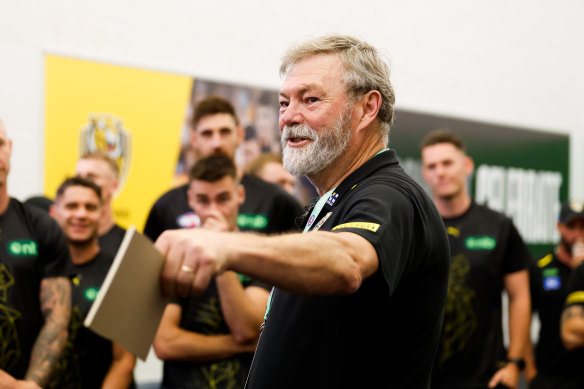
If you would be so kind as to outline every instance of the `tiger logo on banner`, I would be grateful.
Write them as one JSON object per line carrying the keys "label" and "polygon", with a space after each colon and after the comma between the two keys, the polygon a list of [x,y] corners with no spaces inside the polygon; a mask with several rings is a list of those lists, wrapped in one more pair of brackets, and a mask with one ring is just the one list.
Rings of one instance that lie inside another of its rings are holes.
{"label": "tiger logo on banner", "polygon": [[118,192],[121,190],[129,172],[131,157],[131,135],[129,131],[123,127],[123,123],[122,119],[112,114],[106,113],[94,113],[89,115],[88,124],[81,128],[79,150],[80,155],[87,153],[99,151],[104,152],[117,163],[119,169],[118,188]]}

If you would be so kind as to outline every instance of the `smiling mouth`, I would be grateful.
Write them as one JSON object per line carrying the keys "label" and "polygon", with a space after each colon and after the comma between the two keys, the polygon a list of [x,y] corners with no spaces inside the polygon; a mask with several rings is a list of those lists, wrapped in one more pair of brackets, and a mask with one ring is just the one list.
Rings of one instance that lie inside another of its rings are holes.
{"label": "smiling mouth", "polygon": [[288,138],[288,143],[292,145],[296,145],[306,143],[310,141],[312,141],[312,139],[304,137],[292,137]]}

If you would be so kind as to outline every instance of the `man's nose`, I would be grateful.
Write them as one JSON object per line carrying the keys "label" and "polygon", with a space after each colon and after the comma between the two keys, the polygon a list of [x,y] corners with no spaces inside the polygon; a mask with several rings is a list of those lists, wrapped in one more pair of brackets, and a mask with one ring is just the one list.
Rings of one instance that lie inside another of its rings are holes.
{"label": "man's nose", "polygon": [[212,138],[212,143],[213,147],[218,147],[222,145],[222,142],[221,137],[219,133],[215,133]]}
{"label": "man's nose", "polygon": [[83,207],[78,207],[75,211],[74,215],[78,218],[85,218],[87,215],[87,210]]}
{"label": "man's nose", "polygon": [[300,106],[296,103],[290,102],[286,108],[286,109],[280,112],[279,122],[281,131],[285,126],[293,126],[302,123],[304,118],[301,112]]}

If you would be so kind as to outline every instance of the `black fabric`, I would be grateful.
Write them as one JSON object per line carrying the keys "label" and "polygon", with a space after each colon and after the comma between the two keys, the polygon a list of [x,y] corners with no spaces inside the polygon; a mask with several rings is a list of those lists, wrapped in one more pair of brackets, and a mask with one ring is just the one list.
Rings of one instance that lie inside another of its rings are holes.
{"label": "black fabric", "polygon": [[[576,387],[584,388],[584,349],[580,349],[569,351],[565,349],[561,340],[560,331],[561,316],[568,293],[568,283],[572,269],[558,260],[554,253],[550,253],[530,266],[530,286],[533,311],[538,313],[540,324],[540,332],[535,350],[536,364],[539,378],[531,384],[531,388],[555,388],[562,389]],[[573,386],[579,382],[582,386]],[[584,283],[581,288],[584,290]]]}
{"label": "black fabric", "polygon": [[99,237],[99,245],[102,252],[108,257],[115,258],[115,257],[125,235],[126,230],[115,223],[107,232]]}
{"label": "black fabric", "polygon": [[44,323],[39,298],[41,281],[45,278],[71,275],[71,266],[69,250],[64,236],[58,224],[45,212],[33,206],[27,206],[11,198],[7,209],[0,217],[0,346],[2,350],[0,354],[0,368],[18,379],[22,379],[28,367],[30,353],[38,334]]}
{"label": "black fabric", "polygon": [[[297,230],[297,222],[305,212],[298,202],[281,188],[251,175],[244,175],[241,182],[245,189],[245,202],[239,207],[238,226],[241,231],[253,231],[268,234],[292,231]],[[167,192],[158,199],[153,206],[148,216],[144,230],[144,234],[154,241],[167,229],[190,228],[198,227],[200,222],[198,217],[189,206],[187,195],[188,185],[184,185]]]}
{"label": "black fabric", "polygon": [[83,322],[91,307],[113,261],[112,257],[100,252],[94,259],[82,265],[74,265],[77,274],[71,279],[72,293],[72,305],[71,318],[69,326],[69,334],[66,346],[48,386],[51,389],[65,388],[76,389],[99,389],[111,365],[113,359],[112,348],[112,342],[100,336],[83,326]]}
{"label": "black fabric", "polygon": [[[253,353],[245,353],[230,358],[204,363],[200,363],[177,361],[168,361],[164,362],[163,382],[162,387],[166,389],[188,389],[192,388],[205,389],[238,389],[243,388],[251,364]],[[172,303],[179,304],[182,310],[180,328],[207,335],[214,335],[229,334],[230,331],[222,313],[217,286],[213,279],[203,296],[178,299],[174,299]],[[271,288],[264,284],[253,280],[246,276],[240,275],[243,287],[256,286],[268,290]]]}
{"label": "black fabric", "polygon": [[254,358],[247,385],[249,389],[270,388],[429,388],[431,368],[437,348],[446,297],[449,260],[448,242],[440,217],[430,198],[400,167],[394,152],[390,150],[377,155],[350,175],[339,185],[311,226],[312,230],[317,229],[338,232],[351,232],[361,235],[371,243],[377,252],[380,265],[378,271],[364,281],[357,292],[347,296],[303,297],[294,295],[275,288],[271,307]]}
{"label": "black fabric", "polygon": [[486,388],[490,379],[497,369],[497,363],[507,360],[503,342],[501,298],[504,276],[527,268],[531,260],[530,254],[509,217],[473,202],[468,210],[462,216],[444,220],[449,239],[451,252],[450,283],[447,303],[445,309],[444,328],[433,374],[432,388]]}

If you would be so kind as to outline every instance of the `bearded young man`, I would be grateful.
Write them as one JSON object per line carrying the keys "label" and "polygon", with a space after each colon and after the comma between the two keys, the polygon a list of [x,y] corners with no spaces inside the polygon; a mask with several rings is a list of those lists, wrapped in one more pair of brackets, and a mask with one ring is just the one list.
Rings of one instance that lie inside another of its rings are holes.
{"label": "bearded young man", "polygon": [[228,269],[274,285],[260,339],[247,383],[247,388],[428,388],[441,325],[446,294],[449,261],[448,244],[440,217],[430,198],[400,167],[394,151],[387,149],[388,133],[392,121],[394,98],[388,67],[375,48],[362,41],[346,36],[328,36],[309,41],[290,50],[284,59],[281,69],[284,80],[280,93],[280,123],[285,168],[297,175],[307,175],[321,197],[305,218],[304,233],[267,237],[249,234],[193,230],[167,231],[155,243],[167,259],[162,276],[162,288],[167,295],[201,294],[212,277]]}

